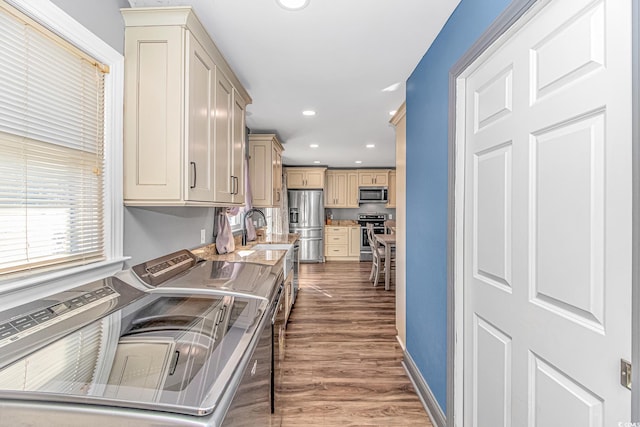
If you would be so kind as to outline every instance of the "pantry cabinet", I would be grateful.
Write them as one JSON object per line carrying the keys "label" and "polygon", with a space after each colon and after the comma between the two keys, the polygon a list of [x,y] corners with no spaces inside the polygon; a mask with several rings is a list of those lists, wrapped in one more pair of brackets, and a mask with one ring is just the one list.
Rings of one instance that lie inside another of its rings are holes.
{"label": "pantry cabinet", "polygon": [[287,185],[289,189],[324,189],[325,181],[325,174],[326,168],[316,167],[312,168],[294,167],[289,167],[284,169],[287,176]]}
{"label": "pantry cabinet", "polygon": [[282,201],[282,156],[283,148],[275,134],[249,134],[249,175],[251,183],[252,199],[252,203],[254,207],[279,207]]}
{"label": "pantry cabinet", "polygon": [[194,205],[215,206],[244,204],[244,174],[245,106],[251,99],[206,32],[189,6],[173,8],[131,8],[122,10],[125,23],[125,44],[124,187],[125,204],[149,206]]}
{"label": "pantry cabinet", "polygon": [[388,186],[388,176],[389,170],[367,170],[363,169],[358,171],[359,177],[359,187],[384,187]]}
{"label": "pantry cabinet", "polygon": [[326,175],[325,198],[325,207],[330,208],[358,208],[358,175],[357,170],[327,170]]}

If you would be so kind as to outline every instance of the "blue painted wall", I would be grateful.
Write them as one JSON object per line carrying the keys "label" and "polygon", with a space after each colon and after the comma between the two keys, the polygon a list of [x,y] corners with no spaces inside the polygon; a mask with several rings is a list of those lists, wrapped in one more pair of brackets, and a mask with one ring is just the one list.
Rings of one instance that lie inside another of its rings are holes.
{"label": "blue painted wall", "polygon": [[448,86],[449,70],[509,4],[511,0],[462,0],[438,36],[407,81],[407,229],[411,231],[407,236],[407,349],[442,409],[446,414],[446,372],[447,270],[448,106]]}

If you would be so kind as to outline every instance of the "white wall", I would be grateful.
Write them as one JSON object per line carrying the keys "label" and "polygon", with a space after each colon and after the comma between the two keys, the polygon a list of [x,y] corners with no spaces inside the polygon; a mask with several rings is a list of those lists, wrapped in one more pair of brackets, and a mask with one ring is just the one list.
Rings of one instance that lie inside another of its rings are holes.
{"label": "white wall", "polygon": [[129,4],[127,0],[50,0],[55,4],[119,52],[124,53],[124,24],[119,8],[128,8]]}

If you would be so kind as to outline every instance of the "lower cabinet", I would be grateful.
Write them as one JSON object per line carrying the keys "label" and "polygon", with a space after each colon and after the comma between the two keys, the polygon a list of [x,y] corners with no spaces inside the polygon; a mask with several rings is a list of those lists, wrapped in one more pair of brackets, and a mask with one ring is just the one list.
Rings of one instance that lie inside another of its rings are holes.
{"label": "lower cabinet", "polygon": [[355,261],[359,260],[360,250],[360,226],[325,226],[325,259],[328,261]]}
{"label": "lower cabinet", "polygon": [[284,288],[283,290],[285,294],[285,308],[286,312],[285,319],[285,326],[288,322],[289,318],[293,304],[293,294],[294,290],[293,285],[293,274],[289,274],[287,278],[284,283]]}

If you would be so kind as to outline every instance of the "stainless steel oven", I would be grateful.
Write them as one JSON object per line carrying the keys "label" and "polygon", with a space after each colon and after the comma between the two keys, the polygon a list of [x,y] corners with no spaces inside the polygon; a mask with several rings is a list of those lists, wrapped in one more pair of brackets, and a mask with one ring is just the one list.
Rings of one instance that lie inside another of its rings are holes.
{"label": "stainless steel oven", "polygon": [[360,235],[361,233],[360,244],[360,261],[372,261],[372,254],[367,233],[367,224],[373,224],[373,229],[375,234],[384,234],[384,222],[387,218],[387,214],[383,213],[363,213],[358,215],[358,222],[361,226]]}

